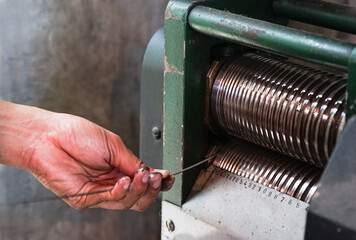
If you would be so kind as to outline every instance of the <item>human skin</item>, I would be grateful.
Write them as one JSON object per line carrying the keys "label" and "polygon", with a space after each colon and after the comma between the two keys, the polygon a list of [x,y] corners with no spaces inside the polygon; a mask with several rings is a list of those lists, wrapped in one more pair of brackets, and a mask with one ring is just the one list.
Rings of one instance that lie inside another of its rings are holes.
{"label": "human skin", "polygon": [[130,209],[143,212],[154,200],[159,192],[169,190],[174,182],[174,176],[169,175],[169,171],[149,168],[128,149],[119,136],[83,118],[67,114],[51,112],[38,108],[0,101],[0,163],[10,166],[23,169],[31,173],[46,187],[59,196],[81,194],[110,189],[113,190],[96,194],[70,197],[63,200],[76,209],[96,208],[115,209]]}

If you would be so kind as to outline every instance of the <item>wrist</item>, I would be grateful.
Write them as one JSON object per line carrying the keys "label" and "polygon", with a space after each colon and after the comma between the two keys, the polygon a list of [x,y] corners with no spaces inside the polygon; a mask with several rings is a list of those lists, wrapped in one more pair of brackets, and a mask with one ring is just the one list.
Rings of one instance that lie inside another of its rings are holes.
{"label": "wrist", "polygon": [[34,107],[27,106],[0,101],[0,162],[2,164],[27,170],[31,170],[31,159],[35,151],[38,144],[41,140],[43,134],[47,128],[51,115],[50,112]]}

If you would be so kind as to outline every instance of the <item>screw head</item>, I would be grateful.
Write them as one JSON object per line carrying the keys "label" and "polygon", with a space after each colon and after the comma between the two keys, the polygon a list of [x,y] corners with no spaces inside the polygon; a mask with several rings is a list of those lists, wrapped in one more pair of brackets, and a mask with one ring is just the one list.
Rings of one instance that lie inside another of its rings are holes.
{"label": "screw head", "polygon": [[173,232],[175,230],[175,226],[172,220],[170,220],[170,219],[166,221],[166,226],[169,232]]}
{"label": "screw head", "polygon": [[153,127],[152,130],[152,134],[153,138],[156,138],[154,139],[159,140],[161,137],[161,130],[157,127]]}

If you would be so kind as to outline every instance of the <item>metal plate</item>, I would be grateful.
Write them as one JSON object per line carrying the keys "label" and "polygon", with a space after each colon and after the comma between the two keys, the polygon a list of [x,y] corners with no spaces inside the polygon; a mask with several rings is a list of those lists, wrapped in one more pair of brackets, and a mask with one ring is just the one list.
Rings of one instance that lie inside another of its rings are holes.
{"label": "metal plate", "polygon": [[306,239],[356,239],[356,207],[355,203],[356,195],[355,191],[356,179],[356,164],[355,160],[356,152],[355,146],[356,126],[356,115],[349,119],[347,125],[324,172],[315,195],[311,202],[310,209],[308,216],[306,231]]}
{"label": "metal plate", "polygon": [[[226,240],[235,239],[234,237],[226,233],[221,229],[217,228],[186,213],[183,209],[165,201],[164,201],[162,205],[162,236],[161,240],[183,240],[194,239],[215,240],[217,239],[222,240]],[[166,225],[167,221],[172,221],[172,224],[174,224],[174,231],[169,230]]]}
{"label": "metal plate", "polygon": [[[223,232],[237,239],[303,239],[307,212],[310,205],[306,203],[247,179],[211,166],[208,170],[203,170],[199,176],[189,197],[187,202],[183,204],[181,211],[185,212],[188,219],[193,217],[211,225]],[[167,213],[164,202],[162,220],[164,226],[165,222],[168,218],[175,222],[175,212]],[[182,226],[186,231],[191,232],[195,230],[191,228],[189,220],[186,225]],[[201,233],[201,237],[196,239],[206,239],[204,232],[200,232],[200,229],[196,229],[196,234]],[[168,234],[171,240],[174,235],[174,231]],[[165,240],[166,233],[163,230],[162,236]]]}
{"label": "metal plate", "polygon": [[164,45],[164,31],[162,26],[154,35],[151,39],[146,50],[143,61],[142,72],[141,92],[140,111],[140,158],[149,165],[155,168],[162,168],[162,134],[163,124],[162,120],[163,110],[163,79]]}

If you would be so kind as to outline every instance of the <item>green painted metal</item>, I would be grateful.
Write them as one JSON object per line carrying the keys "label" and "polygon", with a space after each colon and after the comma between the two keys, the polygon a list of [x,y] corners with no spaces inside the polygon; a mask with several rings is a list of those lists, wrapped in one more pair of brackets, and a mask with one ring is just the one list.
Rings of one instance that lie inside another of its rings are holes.
{"label": "green painted metal", "polygon": [[347,97],[346,112],[346,116],[348,120],[352,115],[356,114],[356,47],[352,52],[349,60],[348,71],[347,90]]}
{"label": "green painted metal", "polygon": [[314,0],[273,0],[273,11],[276,15],[290,19],[300,21],[307,23],[337,30],[342,31],[349,33],[356,34],[356,8],[343,4],[338,4],[330,2]]}
{"label": "green painted metal", "polygon": [[163,79],[164,73],[163,74],[164,59],[164,30],[162,26],[152,37],[147,47],[143,60],[142,68],[141,85],[140,112],[140,159],[150,166],[156,168],[162,168],[162,138],[157,139],[152,136],[152,129],[155,127],[163,131]]}
{"label": "green painted metal", "polygon": [[[163,167],[174,173],[203,159],[208,145],[206,125],[204,127],[205,78],[210,62],[210,52],[213,46],[226,40],[245,45],[273,52],[335,67],[349,71],[348,96],[348,116],[355,113],[356,100],[356,60],[355,45],[296,30],[272,23],[284,24],[288,22],[284,19],[274,17],[272,11],[272,0],[206,1],[171,0],[168,4],[165,15],[165,35],[163,117]],[[181,206],[189,192],[199,172],[199,168],[176,176],[176,182],[171,190],[163,195],[165,201]],[[251,18],[261,19],[266,21],[255,20]],[[223,10],[228,8],[229,12]]]}
{"label": "green painted metal", "polygon": [[212,36],[264,50],[289,56],[295,57],[321,64],[332,66],[346,71],[348,64],[350,55],[355,46],[354,44],[344,42],[332,39],[302,31],[271,23],[254,19],[224,11],[214,9],[202,6],[197,6],[189,13],[189,25],[194,29],[199,32]]}
{"label": "green painted metal", "polygon": [[[204,0],[198,1],[173,0],[168,3],[165,15],[165,48],[164,71],[164,93],[163,140],[163,167],[173,172],[178,172],[183,168],[191,165],[204,158],[207,149],[208,141],[207,130],[204,124],[205,89],[205,76],[210,64],[210,60],[211,48],[222,41],[194,31],[188,24],[188,16],[191,9],[198,5],[210,6],[219,9],[228,9],[235,12],[253,17],[283,24],[288,23],[283,19],[274,17],[272,13],[272,0],[261,1],[259,0],[251,0],[229,1],[231,0],[209,1]],[[193,169],[186,173],[176,176],[176,182],[171,190],[163,195],[164,200],[178,205],[182,204],[189,193],[199,172],[199,169]]]}
{"label": "green painted metal", "polygon": [[[202,78],[201,71],[203,67],[208,65],[209,57],[208,50],[212,41],[207,41],[205,37],[199,37],[197,33],[188,28],[187,21],[187,17],[189,9],[194,6],[194,2],[184,1],[169,1],[165,15],[165,48],[164,71],[164,112],[163,119],[164,123],[163,140],[163,167],[173,172],[179,171],[203,158],[207,147],[205,127],[203,125],[204,107],[204,96],[205,82]],[[176,176],[176,181],[172,189],[163,196],[165,200],[178,205],[182,205],[184,199],[188,194],[198,173],[197,169],[190,171],[188,177],[186,173]]]}

